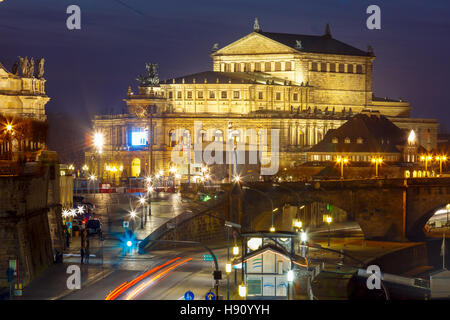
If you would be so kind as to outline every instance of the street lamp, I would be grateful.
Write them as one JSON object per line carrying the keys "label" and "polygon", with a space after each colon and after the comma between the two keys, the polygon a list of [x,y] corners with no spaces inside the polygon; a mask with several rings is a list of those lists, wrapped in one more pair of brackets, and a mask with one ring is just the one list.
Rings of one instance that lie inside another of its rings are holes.
{"label": "street lamp", "polygon": [[243,298],[245,298],[247,293],[247,289],[244,283],[243,282],[240,286],[239,284],[239,296]]}
{"label": "street lamp", "polygon": [[344,174],[343,172],[344,164],[347,164],[349,161],[348,157],[345,157],[337,156],[336,162],[339,164],[340,164],[341,172],[341,179],[344,179]]}
{"label": "street lamp", "polygon": [[100,132],[95,132],[94,135],[94,143],[93,141],[94,146],[97,150],[98,155],[97,158],[97,174],[99,177],[103,177],[102,176],[100,172],[100,155],[102,152],[104,142],[104,138],[102,133]]}
{"label": "street lamp", "polygon": [[432,156],[430,155],[422,155],[420,158],[420,160],[425,162],[425,173],[427,177],[428,175],[428,162],[431,162],[432,160]]}
{"label": "street lamp", "polygon": [[442,174],[442,163],[446,161],[447,160],[447,156],[445,155],[440,155],[436,156],[436,161],[439,161],[440,165],[440,177]]}
{"label": "street lamp", "polygon": [[326,222],[328,225],[328,246],[330,246],[330,225],[332,221],[332,217],[328,215],[326,217]]}
{"label": "street lamp", "polygon": [[377,179],[378,175],[378,170],[379,164],[380,166],[383,162],[383,158],[380,156],[375,156],[377,157],[372,157],[371,159],[371,163],[374,164],[375,164],[376,172],[375,178],[376,177]]}
{"label": "street lamp", "polygon": [[142,207],[142,211],[140,225],[141,229],[143,229],[144,225],[144,215],[146,218],[145,212],[144,214],[144,210],[146,202],[146,198],[144,197],[140,197],[139,200],[139,202]]}
{"label": "street lamp", "polygon": [[232,269],[231,263],[229,262],[227,262],[226,265],[225,269],[227,274],[231,273]]}
{"label": "street lamp", "polygon": [[239,248],[236,244],[233,248],[233,255],[237,256],[238,254],[239,256]]}

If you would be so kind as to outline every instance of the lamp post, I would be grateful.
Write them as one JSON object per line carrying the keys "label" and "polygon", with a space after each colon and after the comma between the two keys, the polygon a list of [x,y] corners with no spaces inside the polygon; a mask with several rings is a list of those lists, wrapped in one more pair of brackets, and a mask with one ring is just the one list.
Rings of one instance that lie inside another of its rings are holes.
{"label": "lamp post", "polygon": [[[231,271],[230,250],[230,241],[229,237],[230,233],[230,229],[234,227],[240,230],[241,226],[241,225],[229,221],[225,221],[225,227],[227,227],[227,262],[226,266],[227,280],[227,300],[231,299],[230,298],[229,296],[230,290],[229,278],[229,274]],[[233,253],[236,257],[239,253],[239,248],[236,244],[233,248]]]}
{"label": "lamp post", "polygon": [[348,161],[348,157],[337,156],[336,162],[339,164],[340,164],[341,174],[341,179],[344,179],[344,171],[343,173],[344,164],[347,164],[349,160]]}
{"label": "lamp post", "polygon": [[439,161],[440,167],[440,174],[439,174],[441,177],[442,173],[442,163],[446,161],[447,160],[447,156],[445,155],[438,155],[440,156],[436,156],[436,161]]}
{"label": "lamp post", "polygon": [[9,154],[8,159],[11,160],[12,160],[12,141],[13,129],[13,125],[9,123],[6,126],[6,134],[8,145],[8,152]]}
{"label": "lamp post", "polygon": [[102,152],[104,142],[104,138],[102,133],[100,132],[95,132],[94,135],[94,145],[97,151],[97,175],[100,179],[102,176],[102,175],[100,172],[100,156]]}
{"label": "lamp post", "polygon": [[383,158],[380,156],[375,156],[377,157],[372,157],[371,159],[371,163],[374,164],[375,164],[376,172],[375,178],[378,178],[378,170],[379,164],[380,166],[383,162]]}
{"label": "lamp post", "polygon": [[145,197],[140,197],[139,200],[139,202],[142,207],[142,211],[140,225],[141,229],[145,228],[144,227],[144,215],[146,219],[146,216],[144,212],[146,200]]}
{"label": "lamp post", "polygon": [[328,248],[330,245],[330,225],[332,221],[332,217],[330,216],[326,216],[326,222],[328,225]]}
{"label": "lamp post", "polygon": [[428,155],[422,155],[420,158],[420,160],[425,162],[425,173],[427,177],[428,175],[428,162],[432,160],[432,156]]}

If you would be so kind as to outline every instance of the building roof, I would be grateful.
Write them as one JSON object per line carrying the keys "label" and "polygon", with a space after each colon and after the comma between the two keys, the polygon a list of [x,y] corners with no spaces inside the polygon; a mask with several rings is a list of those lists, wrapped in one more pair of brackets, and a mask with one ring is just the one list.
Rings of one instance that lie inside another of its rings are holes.
{"label": "building roof", "polygon": [[[300,51],[305,52],[317,53],[358,56],[373,56],[373,54],[359,49],[332,38],[331,35],[324,35],[320,36],[314,35],[292,34],[285,33],[263,32],[261,30],[260,34],[273,40]],[[302,49],[297,48],[297,40],[301,42]]]}
{"label": "building roof", "polygon": [[192,74],[169,79],[162,81],[161,84],[173,84],[171,83],[182,84],[184,78],[185,84],[190,84],[194,83],[195,78],[195,83],[200,84],[205,83],[205,79],[208,84],[220,83],[221,84],[229,83],[236,84],[248,83],[255,84],[253,83],[268,84],[275,84],[279,85],[290,84],[290,81],[283,79],[275,77],[267,73],[259,72],[225,72],[207,71]]}
{"label": "building roof", "polygon": [[[385,117],[380,115],[357,114],[337,129],[333,129],[329,130],[321,142],[311,148],[308,152],[322,152],[337,153],[358,152],[363,153],[367,152],[374,153],[396,153],[400,152],[397,146],[405,144],[407,139],[407,133],[393,124],[392,122]],[[346,138],[350,138],[350,143],[345,143]],[[362,139],[362,143],[358,143],[358,139]],[[337,140],[337,143],[332,142]]]}

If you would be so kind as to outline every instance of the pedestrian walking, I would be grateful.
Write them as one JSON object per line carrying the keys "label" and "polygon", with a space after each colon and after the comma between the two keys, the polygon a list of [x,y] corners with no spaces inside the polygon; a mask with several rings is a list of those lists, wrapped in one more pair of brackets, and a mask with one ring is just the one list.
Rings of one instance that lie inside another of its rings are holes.
{"label": "pedestrian walking", "polygon": [[88,265],[89,263],[90,248],[89,248],[90,246],[89,239],[86,240],[85,256],[85,261]]}
{"label": "pedestrian walking", "polygon": [[85,250],[82,246],[80,249],[81,263],[82,265],[83,263],[85,254]]}

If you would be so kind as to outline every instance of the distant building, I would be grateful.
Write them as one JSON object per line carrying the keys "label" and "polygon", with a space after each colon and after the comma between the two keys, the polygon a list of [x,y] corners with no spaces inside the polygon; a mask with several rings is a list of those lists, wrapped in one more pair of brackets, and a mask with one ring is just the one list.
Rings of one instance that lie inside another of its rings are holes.
{"label": "distant building", "polygon": [[399,128],[386,117],[374,112],[367,112],[363,112],[354,116],[339,128],[328,131],[323,140],[311,148],[307,153],[309,162],[325,162],[336,161],[338,157],[347,157],[350,163],[370,163],[372,158],[377,157],[381,157],[383,162],[394,163],[405,162],[412,163],[419,162],[418,152],[419,147],[413,131],[406,131]]}
{"label": "distant building", "polygon": [[[234,135],[244,142],[250,130],[256,130],[259,134],[267,129],[268,141],[272,139],[271,129],[279,130],[279,153],[273,152],[280,158],[280,169],[289,168],[307,161],[306,152],[323,139],[329,130],[337,129],[354,115],[369,109],[386,117],[399,128],[409,131],[414,130],[419,144],[430,150],[436,147],[437,121],[433,119],[415,119],[410,117],[411,107],[407,101],[375,97],[373,90],[373,63],[375,56],[372,49],[363,51],[332,37],[329,26],[323,35],[311,35],[265,32],[259,26],[249,34],[221,48],[215,45],[211,53],[212,70],[179,76],[161,81],[154,74],[150,77],[140,77],[140,85],[136,93],[129,87],[125,100],[128,113],[117,115],[96,115],[93,121],[93,131],[103,133],[104,143],[101,154],[91,145],[84,155],[91,172],[99,171],[101,178],[117,181],[120,177],[143,176],[162,170],[166,172],[172,166],[171,153],[175,145],[180,141],[188,142],[192,147],[200,138],[200,142],[227,141]],[[178,167],[184,178],[195,171],[187,172],[189,165],[185,162]],[[272,150],[270,145],[262,153],[264,164],[271,158]],[[172,138],[178,130],[184,131],[174,142]],[[387,157],[398,158],[399,154],[395,151]],[[123,168],[113,173],[106,168]],[[197,170],[198,166],[191,165],[189,170]]]}

